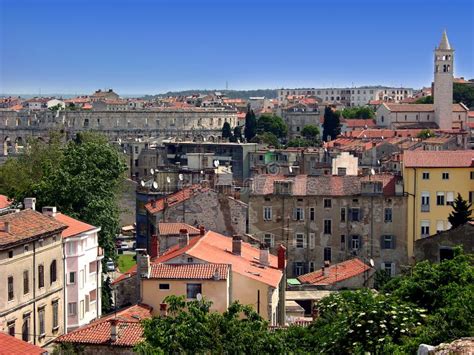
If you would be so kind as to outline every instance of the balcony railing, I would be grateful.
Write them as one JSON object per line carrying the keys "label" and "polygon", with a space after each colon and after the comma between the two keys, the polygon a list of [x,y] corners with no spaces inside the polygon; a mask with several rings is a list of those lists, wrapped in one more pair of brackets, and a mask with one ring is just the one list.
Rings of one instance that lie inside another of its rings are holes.
{"label": "balcony railing", "polygon": [[430,211],[430,207],[427,203],[426,205],[421,205],[421,212],[428,212]]}

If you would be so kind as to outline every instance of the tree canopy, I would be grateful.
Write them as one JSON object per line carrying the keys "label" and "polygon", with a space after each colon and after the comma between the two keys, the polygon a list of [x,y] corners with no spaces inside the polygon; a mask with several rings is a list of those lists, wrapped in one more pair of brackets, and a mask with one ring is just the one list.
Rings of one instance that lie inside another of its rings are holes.
{"label": "tree canopy", "polygon": [[453,210],[448,217],[448,220],[451,225],[453,229],[468,222],[474,220],[471,216],[472,212],[472,203],[468,203],[468,201],[464,200],[459,192],[454,202],[453,207],[452,205]]}
{"label": "tree canopy", "polygon": [[288,132],[288,128],[286,124],[281,117],[274,114],[269,114],[265,113],[267,114],[262,114],[259,118],[257,122],[257,132],[260,134],[267,133],[271,133],[278,138],[285,138]]}
{"label": "tree canopy", "polygon": [[361,106],[359,107],[352,107],[344,108],[341,113],[342,117],[350,119],[373,119],[375,116],[375,112],[371,107],[365,106]]}
{"label": "tree canopy", "polygon": [[335,139],[339,135],[341,131],[340,118],[340,113],[333,108],[328,105],[325,109],[323,127],[323,140],[328,142],[328,137],[331,137],[331,139]]}
{"label": "tree canopy", "polygon": [[232,137],[232,130],[230,125],[229,122],[224,122],[222,129],[222,138],[226,138],[228,139]]}
{"label": "tree canopy", "polygon": [[244,135],[247,141],[251,141],[255,136],[257,132],[257,122],[255,114],[248,106],[248,111],[245,118],[245,122]]}

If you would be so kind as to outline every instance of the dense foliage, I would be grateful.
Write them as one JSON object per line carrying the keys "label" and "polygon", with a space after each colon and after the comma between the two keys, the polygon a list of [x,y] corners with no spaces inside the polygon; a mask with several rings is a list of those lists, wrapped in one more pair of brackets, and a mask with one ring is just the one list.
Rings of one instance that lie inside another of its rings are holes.
{"label": "dense foliage", "polygon": [[434,137],[434,133],[431,130],[427,129],[422,129],[417,135],[417,137],[422,139],[426,139],[430,137]]}
{"label": "dense foliage", "polygon": [[407,274],[388,280],[384,278],[379,292],[363,289],[356,291],[341,291],[323,299],[317,305],[318,318],[307,327],[293,326],[276,330],[270,330],[267,323],[249,307],[234,302],[224,314],[210,311],[210,303],[206,301],[185,302],[183,298],[174,296],[165,300],[169,305],[170,315],[166,317],[156,317],[144,321],[145,341],[135,349],[140,353],[179,353],[186,354],[197,353],[220,354],[226,353],[275,354],[291,353],[296,354],[322,353],[327,354],[363,354],[369,352],[375,354],[402,354],[415,353],[421,343],[437,345],[442,342],[449,342],[459,337],[474,336],[474,277],[473,256],[463,254],[457,249],[455,259],[433,264],[426,261],[416,264]]}
{"label": "dense foliage", "polygon": [[257,125],[257,133],[260,134],[267,133],[271,133],[278,138],[285,138],[288,132],[288,128],[286,124],[282,118],[276,115],[272,114],[263,114],[258,118]]}
{"label": "dense foliage", "polygon": [[232,137],[232,130],[230,125],[229,122],[224,122],[222,129],[222,138],[226,138],[228,139]]}
{"label": "dense foliage", "polygon": [[341,112],[342,117],[350,119],[373,119],[375,116],[375,111],[370,107],[366,106],[362,106],[360,107],[352,107],[344,108]]}
{"label": "dense foliage", "polygon": [[472,212],[472,204],[462,198],[462,197],[459,193],[454,201],[453,207],[452,205],[453,210],[448,217],[448,220],[452,227],[455,228],[468,222],[474,220],[471,216]]}
{"label": "dense foliage", "polygon": [[251,141],[255,136],[257,132],[257,122],[255,114],[248,106],[248,111],[246,114],[245,120],[244,135],[247,141]]}
{"label": "dense foliage", "polygon": [[340,113],[331,107],[327,106],[325,109],[323,127],[323,140],[328,142],[328,137],[331,137],[331,139],[335,139],[341,132]]}
{"label": "dense foliage", "polygon": [[22,202],[25,197],[36,197],[39,210],[45,206],[55,206],[63,213],[101,228],[99,235],[99,244],[104,250],[104,263],[110,258],[115,258],[114,238],[119,229],[119,211],[116,200],[117,194],[122,184],[126,167],[122,156],[114,147],[109,144],[104,136],[91,133],[82,133],[77,136],[76,140],[65,143],[63,137],[58,134],[53,134],[48,142],[35,140],[30,142],[18,158],[10,158],[0,169],[0,193],[4,194],[18,203]]}
{"label": "dense foliage", "polygon": [[[453,103],[462,103],[472,110],[474,107],[474,86],[466,84],[454,83],[453,86]],[[425,96],[415,101],[414,103],[419,104],[433,104],[433,96]]]}

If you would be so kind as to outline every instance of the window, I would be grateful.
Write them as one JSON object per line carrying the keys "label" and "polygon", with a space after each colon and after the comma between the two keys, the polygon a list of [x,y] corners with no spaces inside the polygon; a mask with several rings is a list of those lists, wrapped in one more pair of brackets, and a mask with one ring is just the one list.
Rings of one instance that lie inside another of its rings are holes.
{"label": "window", "polygon": [[315,263],[314,261],[310,261],[308,264],[309,268],[309,272],[314,272],[315,270]]}
{"label": "window", "polygon": [[304,263],[302,262],[294,262],[294,276],[299,276],[304,274]]}
{"label": "window", "polygon": [[26,342],[29,342],[30,336],[30,313],[23,315],[22,335],[22,340]]}
{"label": "window", "polygon": [[68,242],[68,255],[74,255],[75,253],[75,242]]}
{"label": "window", "polygon": [[348,173],[346,173],[346,168],[344,167],[338,167],[337,170],[337,175],[340,176],[344,176]]}
{"label": "window", "polygon": [[474,191],[469,191],[469,203],[472,203],[474,200]]}
{"label": "window", "polygon": [[90,301],[91,303],[96,302],[97,295],[97,291],[95,289],[93,290],[89,293],[90,299]]}
{"label": "window", "polygon": [[79,285],[79,286],[81,290],[84,286],[84,270],[80,270]]}
{"label": "window", "polygon": [[324,202],[324,208],[331,208],[332,206],[332,200],[330,199],[325,199],[323,200]]}
{"label": "window", "polygon": [[56,264],[56,260],[53,260],[50,265],[50,284],[51,284],[57,281],[57,273]]}
{"label": "window", "polygon": [[83,319],[84,317],[85,309],[84,300],[81,300],[80,303],[80,310],[79,319]]}
{"label": "window", "polygon": [[297,233],[295,236],[295,244],[296,248],[303,248],[305,247],[304,234],[300,233]]}
{"label": "window", "polygon": [[345,250],[345,243],[346,243],[345,239],[345,235],[341,235],[340,238],[340,250],[343,251]]}
{"label": "window", "polygon": [[267,221],[271,221],[272,219],[272,207],[264,207],[264,220]]}
{"label": "window", "polygon": [[198,294],[202,293],[202,285],[200,284],[191,283],[186,285],[187,287],[187,298],[190,299],[196,299],[197,295]]}
{"label": "window", "polygon": [[381,270],[383,270],[390,276],[394,276],[395,272],[395,264],[391,262],[385,262],[381,264]]}
{"label": "window", "polygon": [[437,225],[436,229],[437,233],[444,231],[444,221],[442,220],[437,220],[437,224],[435,225]]}
{"label": "window", "polygon": [[40,336],[44,336],[45,334],[45,311],[44,307],[38,309],[39,328],[39,334]]}
{"label": "window", "polygon": [[24,270],[23,275],[23,294],[25,295],[29,293],[29,272],[28,270]]}
{"label": "window", "polygon": [[352,235],[350,239],[350,241],[349,246],[351,250],[357,250],[361,248],[361,237],[358,235]]}
{"label": "window", "polygon": [[38,288],[43,288],[44,286],[44,265],[40,264],[42,265],[38,265]]}
{"label": "window", "polygon": [[421,237],[424,238],[429,236],[430,234],[430,222],[426,220],[422,220],[421,223]]}
{"label": "window", "polygon": [[449,178],[449,173],[447,172],[443,172],[442,175],[442,179],[444,180],[448,180]]}
{"label": "window", "polygon": [[7,323],[8,333],[9,335],[15,337],[15,321],[10,321]]}
{"label": "window", "polygon": [[29,245],[27,244],[25,245],[24,246],[24,253],[28,252],[29,250]]}
{"label": "window", "polygon": [[346,209],[344,206],[342,209],[341,207],[340,214],[340,221],[342,222],[346,222]]}
{"label": "window", "polygon": [[56,300],[52,302],[53,316],[53,330],[56,330],[58,327],[59,329],[59,304],[57,300]]}
{"label": "window", "polygon": [[384,222],[392,222],[392,208],[385,208],[384,213]]}
{"label": "window", "polygon": [[314,249],[315,247],[315,233],[309,233],[309,245],[310,249]]}
{"label": "window", "polygon": [[454,203],[454,192],[446,192],[446,205],[448,205],[452,206]]}
{"label": "window", "polygon": [[470,174],[470,179],[473,180],[474,180],[474,171],[471,171]]}
{"label": "window", "polygon": [[422,179],[425,180],[429,180],[430,178],[430,173],[428,172],[423,172],[422,175]]}
{"label": "window", "polygon": [[360,209],[358,208],[352,208],[351,210],[350,208],[350,212],[351,220],[354,221],[360,221]]}
{"label": "window", "polygon": [[88,313],[89,311],[89,304],[90,302],[89,295],[85,295],[85,313]]}
{"label": "window", "polygon": [[437,204],[438,206],[443,205],[445,204],[445,200],[443,199],[445,199],[444,192],[437,192]]}
{"label": "window", "polygon": [[310,208],[309,210],[310,216],[310,220],[313,221],[315,220],[315,208]]}
{"label": "window", "polygon": [[76,280],[76,272],[70,272],[69,275],[69,283],[71,284],[75,284]]}
{"label": "window", "polygon": [[9,250],[11,251],[8,251],[8,256],[9,258],[13,258],[13,250]]}
{"label": "window", "polygon": [[332,258],[331,260],[331,248],[329,247],[325,247],[324,249],[324,253],[323,258],[324,256],[324,261],[327,261],[331,262]]}
{"label": "window", "polygon": [[381,249],[395,249],[395,237],[392,235],[382,235],[381,238]]}
{"label": "window", "polygon": [[264,234],[263,242],[268,246],[271,247],[275,246],[274,245],[274,236],[270,233],[266,233],[268,234]]}
{"label": "window", "polygon": [[429,212],[430,208],[429,209],[430,199],[429,192],[422,192],[421,201],[421,212]]}
{"label": "window", "polygon": [[296,207],[298,208],[294,208],[293,215],[293,219],[297,221],[301,221],[304,220],[304,209],[300,207]]}
{"label": "window", "polygon": [[75,302],[70,302],[72,303],[68,303],[68,315],[71,316],[75,316],[77,313],[77,303]]}
{"label": "window", "polygon": [[324,234],[332,234],[332,221],[328,219],[325,219],[324,222]]}
{"label": "window", "polygon": [[159,285],[159,289],[162,290],[169,290],[170,288],[170,284],[168,284],[160,283]]}
{"label": "window", "polygon": [[8,301],[9,301],[13,300],[14,296],[14,287],[13,283],[14,281],[13,276],[9,276],[8,279]]}

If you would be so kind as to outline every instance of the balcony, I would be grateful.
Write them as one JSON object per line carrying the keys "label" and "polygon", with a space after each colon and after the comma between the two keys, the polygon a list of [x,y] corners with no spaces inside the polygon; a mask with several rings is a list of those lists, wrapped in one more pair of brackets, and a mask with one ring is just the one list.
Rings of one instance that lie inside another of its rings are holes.
{"label": "balcony", "polygon": [[421,212],[428,212],[430,211],[430,207],[429,204],[424,204],[426,205],[421,205]]}

